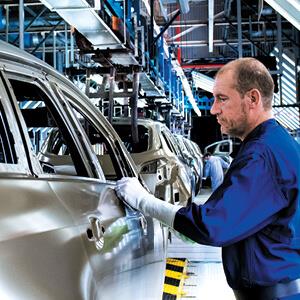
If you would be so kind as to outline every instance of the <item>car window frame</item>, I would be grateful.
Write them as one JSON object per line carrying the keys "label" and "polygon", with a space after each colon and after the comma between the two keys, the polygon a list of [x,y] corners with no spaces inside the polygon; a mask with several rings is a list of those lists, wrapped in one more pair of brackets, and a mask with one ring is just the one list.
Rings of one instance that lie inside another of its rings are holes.
{"label": "car window frame", "polygon": [[[23,131],[24,136],[23,140],[24,146],[28,149],[29,155],[28,154],[30,160],[33,164],[32,172],[34,176],[39,177],[60,177],[85,178],[95,178],[92,170],[87,162],[89,161],[84,159],[86,154],[82,150],[82,146],[81,142],[77,139],[78,136],[71,125],[70,127],[68,116],[66,116],[60,101],[53,92],[50,86],[45,77],[37,71],[33,70],[27,71],[22,69],[21,72],[14,69],[6,69],[3,75],[9,84],[9,88],[13,103],[17,114],[20,121],[20,130]],[[85,169],[86,175],[78,175],[74,176],[70,175],[52,174],[45,173],[42,169],[37,157],[34,152],[32,146],[27,130],[27,127],[20,108],[18,104],[12,87],[9,82],[10,79],[15,80],[26,82],[30,84],[36,84],[50,100],[54,108],[60,119],[58,123],[62,123],[66,130],[74,145],[74,148],[77,153],[76,164],[80,163],[82,165],[80,167]]]}
{"label": "car window frame", "polygon": [[[86,109],[83,104],[81,106],[82,99],[79,99],[78,95],[76,95],[63,83],[58,83],[50,79],[52,87],[57,90],[57,91],[67,104],[64,108],[68,109],[70,115],[73,115],[73,120],[81,129],[87,140],[89,140],[82,126],[78,121],[73,110],[72,105],[83,114],[83,115],[91,124],[93,126],[104,135],[108,137],[106,139],[110,147],[113,152],[115,162],[118,166],[118,170],[115,172],[120,172],[119,177],[139,177],[135,169],[134,170],[133,162],[129,161],[128,158],[130,155],[127,150],[123,148],[118,140],[108,131],[103,127],[99,121],[95,121],[96,116],[95,116],[90,112],[88,106]],[[96,155],[92,149],[90,142],[89,145],[91,150],[94,154],[97,161],[101,169],[100,163]],[[124,156],[124,151],[127,151],[128,157]],[[107,181],[114,182],[116,181],[104,179]],[[98,108],[94,107],[95,111]],[[103,175],[105,179],[105,177],[102,170]]]}
{"label": "car window frame", "polygon": [[17,162],[12,164],[13,163],[0,163],[0,176],[5,175],[8,173],[23,174],[27,176],[32,174],[30,165],[28,160],[28,156],[26,152],[26,148],[24,147],[23,138],[20,129],[18,125],[19,123],[18,117],[15,113],[12,105],[9,90],[9,86],[2,69],[0,71],[0,101],[4,111],[7,124],[10,127],[5,130],[9,130],[14,142],[14,150],[17,157]]}

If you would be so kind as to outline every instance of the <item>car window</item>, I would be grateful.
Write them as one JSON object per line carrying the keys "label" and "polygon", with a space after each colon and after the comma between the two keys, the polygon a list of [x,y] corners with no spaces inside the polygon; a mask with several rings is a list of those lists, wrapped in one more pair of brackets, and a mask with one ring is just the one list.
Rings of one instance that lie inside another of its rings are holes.
{"label": "car window", "polygon": [[230,151],[230,144],[228,143],[229,144],[223,143],[225,144],[220,145],[219,150],[221,152],[225,152],[229,153]]}
{"label": "car window", "polygon": [[171,132],[166,131],[168,130],[164,130],[160,133],[162,133],[162,137],[166,142],[169,148],[174,154],[178,156],[183,157],[182,151],[178,145],[178,143],[175,139],[175,138],[171,136]]}
{"label": "car window", "polygon": [[161,137],[164,141],[165,140],[166,143],[169,149],[172,153],[176,154],[176,151],[174,147],[170,141],[167,135],[163,130],[161,133]]}
{"label": "car window", "polygon": [[116,160],[114,151],[113,151],[112,147],[106,137],[98,130],[95,127],[86,117],[86,116],[75,107],[71,103],[71,106],[76,116],[84,130],[100,163],[102,169],[106,180],[111,180],[115,181],[121,178],[122,176],[120,169]]}
{"label": "car window", "polygon": [[113,124],[114,129],[116,130],[123,142],[128,152],[133,153],[140,153],[148,150],[149,148],[149,129],[146,127],[142,125],[138,125],[138,131],[139,143],[133,143],[131,129],[131,125],[129,124]]}
{"label": "car window", "polygon": [[63,175],[82,176],[88,176],[88,173],[81,158],[73,138],[70,134],[61,115],[54,102],[49,97],[39,84],[35,81],[18,80],[14,79],[9,79],[14,94],[24,119],[31,142],[32,149],[39,159],[43,172]]}
{"label": "car window", "polygon": [[[101,122],[98,118],[96,124],[93,120],[94,116],[84,104],[85,100],[80,97],[76,97],[69,89],[60,87],[54,84],[54,88],[60,96],[64,98],[67,104],[65,108],[70,112],[70,109],[74,119],[76,119],[76,126],[82,127],[82,131],[86,133],[86,137],[89,141],[93,151],[99,161],[102,175],[106,180],[115,181],[120,179],[124,176],[135,176],[124,157],[123,151],[119,146],[119,142],[110,137],[111,136],[104,127],[101,126]],[[97,109],[95,106],[92,110]]]}

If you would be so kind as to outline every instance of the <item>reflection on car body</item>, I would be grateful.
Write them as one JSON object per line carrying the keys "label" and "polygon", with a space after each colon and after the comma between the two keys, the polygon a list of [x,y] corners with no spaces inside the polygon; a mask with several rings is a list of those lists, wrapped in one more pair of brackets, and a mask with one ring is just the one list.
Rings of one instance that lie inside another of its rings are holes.
{"label": "reflection on car body", "polygon": [[[165,247],[161,225],[150,217],[146,219],[141,213],[126,207],[115,195],[113,181],[124,176],[137,176],[133,162],[112,127],[81,92],[70,82],[50,67],[27,53],[0,41],[0,188],[1,192],[0,205],[0,253],[2,258],[0,299],[115,299],[121,294],[123,299],[131,299],[128,291],[124,290],[124,283],[136,282],[136,296],[141,299],[160,296],[162,291]],[[141,288],[144,281],[149,279],[149,268],[158,275],[152,282],[153,289],[145,291]],[[52,152],[43,152],[47,147],[47,139],[54,136],[58,137],[51,146]],[[107,174],[101,164],[101,155],[106,156],[110,170]],[[93,130],[92,135],[86,130]],[[81,116],[78,121],[78,112]]]}
{"label": "reflection on car body", "polygon": [[187,164],[191,169],[192,170],[195,195],[196,195],[200,192],[202,181],[203,167],[202,156],[196,153],[194,149],[191,141],[181,135],[176,134],[174,135],[177,141],[183,156],[185,159]]}

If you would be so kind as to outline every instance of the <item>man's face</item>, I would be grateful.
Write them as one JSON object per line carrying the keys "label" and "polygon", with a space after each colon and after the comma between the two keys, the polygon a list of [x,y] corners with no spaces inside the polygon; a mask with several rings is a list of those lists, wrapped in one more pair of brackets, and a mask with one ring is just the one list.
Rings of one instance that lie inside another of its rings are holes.
{"label": "man's face", "polygon": [[234,83],[235,83],[232,70],[228,70],[221,74],[216,77],[213,91],[214,97],[214,102],[211,108],[211,113],[217,117],[217,121],[221,126],[221,132],[235,137],[244,138],[248,130],[249,126],[248,107],[246,103],[245,98],[242,98],[236,89],[234,89]]}

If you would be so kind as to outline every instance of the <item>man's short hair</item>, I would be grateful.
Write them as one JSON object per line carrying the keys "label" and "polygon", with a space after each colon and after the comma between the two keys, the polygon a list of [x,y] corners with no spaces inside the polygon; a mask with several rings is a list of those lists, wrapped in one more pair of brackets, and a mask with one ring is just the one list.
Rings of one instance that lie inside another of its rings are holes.
{"label": "man's short hair", "polygon": [[233,71],[235,79],[235,83],[233,87],[238,91],[242,98],[249,90],[253,89],[257,89],[261,93],[262,97],[263,106],[265,110],[270,110],[272,107],[272,102],[274,90],[274,83],[272,78],[269,72],[265,66],[261,62],[256,59],[252,58],[242,58],[235,60],[228,63],[219,70],[216,75],[217,76],[229,70]]}
{"label": "man's short hair", "polygon": [[210,152],[206,152],[203,156],[203,158],[206,158],[211,156],[211,153]]}

